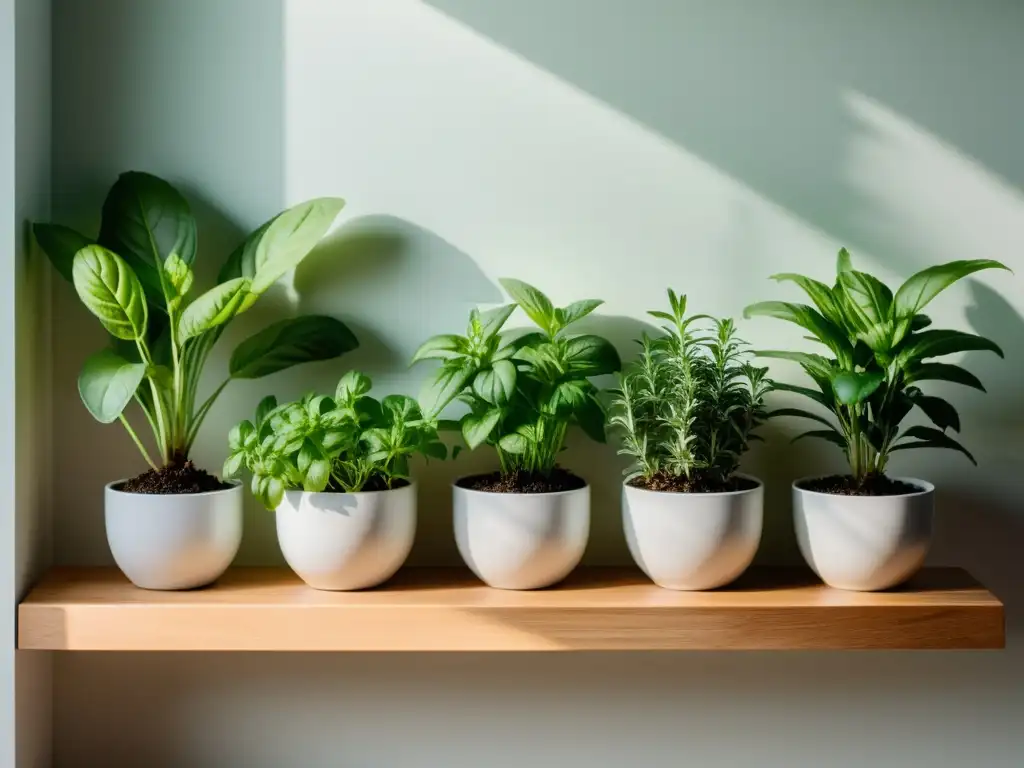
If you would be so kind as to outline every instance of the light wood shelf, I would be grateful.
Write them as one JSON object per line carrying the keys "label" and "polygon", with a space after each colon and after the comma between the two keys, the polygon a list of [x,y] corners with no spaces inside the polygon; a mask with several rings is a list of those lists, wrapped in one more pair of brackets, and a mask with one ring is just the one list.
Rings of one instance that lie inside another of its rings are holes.
{"label": "light wood shelf", "polygon": [[654,586],[633,569],[581,568],[559,587],[531,593],[487,589],[463,569],[407,568],[382,588],[356,593],[322,593],[307,587],[286,568],[232,568],[214,587],[188,592],[152,592],[134,588],[115,568],[70,568],[52,570],[19,605],[18,648],[71,651],[454,651],[893,649],[988,649],[1005,647],[1003,603],[962,570],[928,569],[902,590],[882,593],[843,592],[820,585],[803,570],[753,569],[732,587],[711,592],[674,592]]}

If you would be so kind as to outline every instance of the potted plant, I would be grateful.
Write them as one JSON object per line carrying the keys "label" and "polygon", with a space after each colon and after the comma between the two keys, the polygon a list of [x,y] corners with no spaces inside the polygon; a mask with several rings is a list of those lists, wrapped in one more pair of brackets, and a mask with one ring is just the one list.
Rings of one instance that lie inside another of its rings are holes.
{"label": "potted plant", "polygon": [[[344,201],[332,198],[316,199],[283,211],[251,234],[227,259],[216,286],[192,299],[193,267],[197,249],[196,225],[185,198],[167,182],[144,172],[121,174],[104,201],[99,236],[95,242],[69,228],[52,224],[35,224],[34,235],[59,273],[73,283],[82,302],[110,334],[108,346],[87,359],[78,378],[78,392],[91,415],[103,424],[120,421],[151,468],[139,476],[110,483],[105,490],[105,519],[108,542],[117,565],[135,585],[150,589],[184,589],[203,586],[217,579],[232,561],[241,540],[242,496],[240,485],[225,483],[194,465],[188,456],[206,415],[230,380],[258,378],[304,362],[333,358],[358,346],[355,337],[342,322],[326,316],[307,316],[276,322],[237,345],[229,361],[229,376],[197,405],[200,375],[214,345],[232,319],[248,309],[282,275],[302,260],[332,224]],[[156,449],[150,452],[124,411],[133,399],[152,430]]]}
{"label": "potted plant", "polygon": [[416,490],[409,478],[409,459],[415,455],[444,459],[447,453],[433,423],[424,420],[415,399],[392,394],[379,401],[369,396],[372,380],[359,372],[349,372],[340,379],[334,398],[309,394],[297,402],[278,405],[272,396],[259,403],[254,421],[244,421],[232,429],[229,438],[230,452],[223,471],[225,477],[236,477],[243,468],[252,474],[251,491],[268,510],[275,510],[278,540],[287,564],[310,586],[322,590],[357,590],[375,586],[389,579],[403,564],[413,544],[416,522]]}
{"label": "potted plant", "polygon": [[[968,351],[991,351],[1002,356],[1001,348],[986,338],[961,331],[934,329],[922,311],[937,294],[961,278],[981,270],[1007,267],[993,260],[959,260],[919,271],[893,292],[877,278],[853,268],[849,252],[840,249],[834,286],[795,274],[778,274],[773,279],[794,282],[808,294],[814,306],[772,301],[748,306],[746,316],[770,316],[797,324],[825,347],[829,354],[782,351],[761,351],[760,356],[798,362],[816,387],[776,384],[774,388],[798,393],[825,409],[823,413],[783,407],[771,416],[794,416],[818,422],[824,427],[797,436],[819,438],[841,447],[849,463],[850,474],[797,480],[793,487],[794,519],[800,549],[807,562],[828,585],[851,590],[881,590],[902,584],[922,566],[931,539],[934,486],[920,479],[889,477],[886,472],[892,452],[920,448],[945,448],[959,451],[974,463],[974,458],[949,432],[960,430],[960,418],[954,407],[944,399],[926,394],[918,385],[930,381],[944,381],[984,390],[980,381],[963,367],[933,359]],[[916,408],[932,424],[901,427],[903,420]]]}
{"label": "potted plant", "polygon": [[[462,478],[454,484],[454,522],[457,545],[463,558],[476,575],[491,586],[509,589],[543,588],[563,579],[580,562],[589,534],[589,487],[584,480],[557,465],[569,425],[578,424],[591,439],[604,442],[604,411],[591,378],[620,370],[619,356],[610,342],[596,335],[573,335],[568,328],[603,303],[586,299],[558,309],[541,291],[519,280],[502,279],[501,284],[515,302],[483,313],[473,309],[465,336],[443,335],[428,340],[416,353],[413,360],[440,359],[442,363],[425,387],[421,402],[425,417],[435,420],[449,403],[458,398],[469,410],[456,422],[441,422],[442,426],[460,430],[470,450],[486,443],[497,452],[500,471]],[[540,329],[511,339],[500,332],[517,305]]]}
{"label": "potted plant", "polygon": [[758,479],[737,473],[740,460],[765,417],[764,396],[772,388],[765,369],[751,365],[731,319],[716,320],[706,316],[686,316],[686,298],[668,290],[670,312],[653,311],[648,314],[665,321],[664,334],[653,339],[645,335],[640,341],[642,355],[619,376],[619,388],[614,391],[610,424],[621,434],[621,453],[632,460],[623,489],[623,523],[630,552],[641,569],[660,587],[683,590],[713,589],[733,581],[749,566],[759,545],[763,521],[763,485]]}

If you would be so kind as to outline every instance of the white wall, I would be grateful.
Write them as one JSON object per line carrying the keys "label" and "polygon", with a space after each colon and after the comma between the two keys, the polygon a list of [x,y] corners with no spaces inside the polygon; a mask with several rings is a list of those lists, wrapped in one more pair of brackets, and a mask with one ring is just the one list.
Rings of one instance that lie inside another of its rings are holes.
{"label": "white wall", "polygon": [[[785,294],[766,277],[782,269],[828,277],[837,247],[846,243],[865,267],[893,280],[939,260],[991,255],[1024,268],[1024,156],[1019,152],[1024,6],[1001,1],[860,4],[803,0],[522,0],[516,3],[431,0],[55,0],[54,196],[57,218],[87,227],[116,172],[132,166],[168,175],[201,204],[201,259],[212,274],[236,237],[282,206],[316,194],[340,194],[351,202],[335,235],[232,336],[291,310],[330,312],[352,323],[364,347],[341,363],[317,365],[232,390],[202,434],[196,458],[214,468],[224,456],[224,433],[269,390],[291,397],[313,386],[327,388],[349,365],[364,368],[382,387],[414,393],[423,372],[404,363],[427,334],[461,329],[469,307],[501,300],[496,279],[507,274],[535,282],[560,301],[599,296],[608,302],[595,326],[626,350],[668,285],[688,293],[696,311],[737,315],[749,301]],[[1020,506],[1021,376],[1024,372],[1024,291],[1016,278],[984,276],[948,292],[931,313],[938,321],[991,335],[1008,349],[1006,362],[973,355],[967,363],[991,386],[988,396],[957,392],[968,442],[982,467],[937,452],[901,457],[894,469],[938,481],[940,525],[935,561],[967,565],[1010,602],[1010,649],[999,654],[729,654],[532,656],[65,655],[56,662],[56,746],[59,765],[319,766],[712,765],[820,766],[1008,766],[1020,764],[1024,695],[1018,638]],[[55,287],[56,557],[64,563],[109,562],[102,528],[101,485],[140,467],[127,438],[92,423],[76,399],[74,374],[101,337],[65,285]],[[769,481],[769,524],[762,560],[793,557],[786,488],[794,476],[839,468],[838,458],[819,446],[786,444],[796,425],[777,424],[748,467]],[[565,462],[594,480],[596,521],[588,562],[623,562],[613,450],[575,441]],[[452,477],[489,463],[479,452],[422,477],[421,526],[414,563],[454,563],[446,486]],[[241,561],[279,563],[270,516],[252,509]],[[744,324],[745,335],[757,345],[800,343],[788,329],[766,321]],[[229,340],[209,375],[224,369]]]}
{"label": "white wall", "polygon": [[14,652],[15,615],[17,602],[50,560],[50,423],[49,272],[42,256],[30,249],[26,222],[49,216],[50,162],[50,3],[46,0],[0,1],[0,99],[3,124],[0,128],[0,262],[3,266],[4,335],[0,355],[3,376],[0,385],[2,447],[0,451],[5,496],[0,503],[0,598],[3,645],[0,657],[0,766],[36,767],[50,764],[51,677],[50,654]]}

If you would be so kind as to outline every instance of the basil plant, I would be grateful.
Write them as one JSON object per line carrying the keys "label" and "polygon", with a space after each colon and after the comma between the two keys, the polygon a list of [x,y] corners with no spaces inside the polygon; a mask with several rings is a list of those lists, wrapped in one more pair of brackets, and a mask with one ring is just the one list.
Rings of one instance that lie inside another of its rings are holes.
{"label": "basil plant", "polygon": [[259,404],[253,421],[244,421],[232,429],[229,436],[229,455],[222,471],[226,478],[236,477],[243,468],[252,474],[251,486],[254,496],[269,510],[277,509],[286,490],[353,492],[391,489],[409,478],[409,459],[415,455],[444,460],[448,449],[438,438],[436,426],[424,419],[416,400],[402,395],[390,395],[379,401],[369,396],[372,380],[359,372],[349,372],[340,379],[333,398],[310,394],[295,402],[278,405],[274,397],[267,397]]}
{"label": "basil plant", "polygon": [[[848,251],[840,250],[837,262],[837,276],[833,286],[796,274],[777,274],[772,279],[796,283],[809,297],[814,306],[776,301],[760,302],[747,307],[745,316],[766,316],[790,321],[810,333],[810,339],[824,346],[828,354],[786,351],[759,351],[759,356],[797,361],[816,386],[812,388],[775,382],[774,389],[796,392],[823,407],[827,414],[795,408],[775,410],[771,416],[794,416],[818,422],[824,427],[797,436],[825,439],[843,449],[855,480],[860,484],[883,474],[893,451],[920,448],[944,448],[959,451],[974,463],[974,456],[949,433],[960,431],[960,417],[949,401],[925,393],[918,385],[928,381],[945,381],[985,391],[979,379],[962,366],[934,359],[969,351],[990,351],[1002,357],[1002,350],[988,338],[960,331],[931,328],[931,320],[921,312],[935,296],[961,278],[984,269],[1007,268],[994,260],[962,260],[927,268],[910,277],[894,292],[871,274],[854,269]],[[933,425],[915,425],[901,430],[902,421],[916,407]]]}
{"label": "basil plant", "polygon": [[[343,323],[328,316],[306,316],[275,322],[240,343],[230,357],[228,377],[197,405],[200,376],[209,355],[230,321],[250,308],[277,279],[297,265],[326,233],[344,204],[339,198],[317,198],[281,212],[246,238],[226,259],[215,286],[195,296],[193,266],[197,253],[196,224],[186,199],[168,182],[147,173],[127,172],[120,176],[104,200],[99,236],[94,240],[57,224],[34,224],[34,235],[58,272],[74,285],[80,300],[110,334],[108,346],[87,359],[77,381],[80,396],[91,415],[101,423],[121,422],[152,469],[185,462],[205,417],[230,380],[259,378],[301,363],[333,358],[357,347],[357,339]],[[153,432],[159,464],[125,416],[126,406],[135,399]]]}
{"label": "basil plant", "polygon": [[[426,384],[420,400],[426,418],[435,420],[452,401],[459,400],[469,409],[457,422],[441,421],[442,428],[459,429],[470,450],[487,443],[496,449],[503,476],[520,472],[548,476],[555,467],[557,456],[563,448],[568,427],[577,423],[589,437],[599,442],[605,442],[605,413],[591,378],[620,370],[620,358],[612,344],[600,336],[572,334],[569,326],[594,311],[603,301],[586,299],[559,309],[539,290],[519,280],[503,279],[499,282],[515,302],[486,312],[472,311],[465,336],[441,334],[426,341],[415,354],[413,362],[435,358],[442,363]],[[517,305],[540,329],[510,338],[501,330]]]}

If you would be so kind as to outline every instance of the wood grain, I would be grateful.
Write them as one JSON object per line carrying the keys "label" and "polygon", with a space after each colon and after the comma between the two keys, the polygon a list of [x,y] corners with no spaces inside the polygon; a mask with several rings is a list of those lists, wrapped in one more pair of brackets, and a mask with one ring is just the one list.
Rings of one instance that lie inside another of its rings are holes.
{"label": "wood grain", "polygon": [[529,593],[488,589],[462,569],[408,568],[382,588],[354,593],[320,592],[307,587],[285,568],[234,568],[211,588],[186,592],[150,592],[133,587],[115,568],[74,568],[52,570],[19,606],[18,648],[91,651],[493,651],[863,649],[985,649],[1005,647],[1003,604],[962,570],[927,569],[902,590],[879,593],[846,592],[822,586],[802,570],[753,569],[734,586],[711,592],[676,592],[658,588],[632,569],[582,568],[557,588]]}

